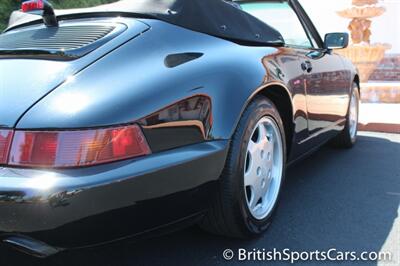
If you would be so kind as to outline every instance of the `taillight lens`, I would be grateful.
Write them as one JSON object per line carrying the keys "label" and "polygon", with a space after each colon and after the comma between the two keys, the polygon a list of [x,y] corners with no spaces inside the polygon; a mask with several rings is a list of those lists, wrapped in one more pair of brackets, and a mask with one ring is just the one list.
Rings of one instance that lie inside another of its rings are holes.
{"label": "taillight lens", "polygon": [[91,130],[73,131],[49,131],[45,132],[27,131],[15,131],[8,160],[8,165],[34,167],[52,167],[61,168],[68,167],[89,166],[146,155],[151,152],[140,128],[136,125],[132,125],[115,128],[108,128]]}
{"label": "taillight lens", "polygon": [[29,1],[23,2],[21,6],[22,12],[28,12],[38,10],[42,10],[44,8],[44,4],[43,0],[33,0]]}
{"label": "taillight lens", "polygon": [[13,132],[10,130],[0,130],[0,164],[4,164],[7,163],[7,157],[11,142]]}

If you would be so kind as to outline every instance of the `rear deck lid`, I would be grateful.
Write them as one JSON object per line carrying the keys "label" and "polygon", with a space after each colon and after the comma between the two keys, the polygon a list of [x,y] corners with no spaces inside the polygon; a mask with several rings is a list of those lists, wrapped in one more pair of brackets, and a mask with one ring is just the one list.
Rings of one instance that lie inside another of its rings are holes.
{"label": "rear deck lid", "polygon": [[59,28],[47,28],[41,25],[9,31],[5,34],[0,35],[0,128],[9,128],[14,127],[22,115],[32,106],[60,85],[72,79],[77,73],[93,64],[97,60],[113,51],[126,42],[131,40],[149,29],[147,25],[135,19],[121,19],[117,22],[113,19],[106,19],[102,18],[87,22],[79,20],[61,22]]}

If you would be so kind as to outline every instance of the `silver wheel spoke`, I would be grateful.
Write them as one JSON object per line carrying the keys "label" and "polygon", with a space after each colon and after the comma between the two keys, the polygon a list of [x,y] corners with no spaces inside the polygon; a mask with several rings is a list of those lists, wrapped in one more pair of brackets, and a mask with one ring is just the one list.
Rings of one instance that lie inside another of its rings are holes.
{"label": "silver wheel spoke", "polygon": [[264,189],[265,194],[266,193],[270,187],[273,181],[273,179],[271,175],[268,179],[267,177],[266,185]]}
{"label": "silver wheel spoke", "polygon": [[259,134],[259,138],[258,138],[260,142],[262,142],[266,139],[267,135],[268,134],[264,124],[259,124],[258,129]]}
{"label": "silver wheel spoke", "polygon": [[274,146],[273,142],[267,142],[264,148],[267,162],[271,163],[274,155],[273,152],[274,154]]}
{"label": "silver wheel spoke", "polygon": [[254,195],[251,203],[250,204],[250,209],[253,210],[257,208],[257,204],[262,195],[262,191],[259,186],[256,186],[253,190]]}
{"label": "silver wheel spoke", "polygon": [[248,146],[248,151],[252,156],[256,153],[257,149],[257,145],[254,141],[250,139]]}
{"label": "silver wheel spoke", "polygon": [[245,186],[255,186],[256,184],[257,178],[256,167],[254,167],[250,166],[249,170],[245,173]]}

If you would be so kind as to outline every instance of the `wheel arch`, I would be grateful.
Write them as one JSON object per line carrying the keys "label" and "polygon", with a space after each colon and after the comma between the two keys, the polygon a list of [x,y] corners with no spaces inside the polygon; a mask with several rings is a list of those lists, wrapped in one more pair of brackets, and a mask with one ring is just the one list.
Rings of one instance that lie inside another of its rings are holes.
{"label": "wheel arch", "polygon": [[361,85],[360,78],[358,74],[355,74],[354,79],[353,77],[353,82],[356,83],[360,94],[361,92]]}
{"label": "wheel arch", "polygon": [[294,127],[295,129],[294,120],[294,108],[292,99],[291,94],[288,88],[283,85],[279,83],[271,83],[261,88],[254,93],[253,94],[248,101],[247,104],[251,102],[255,97],[259,96],[263,96],[271,100],[278,110],[282,120],[284,126],[286,142],[287,156],[289,158],[294,136]]}

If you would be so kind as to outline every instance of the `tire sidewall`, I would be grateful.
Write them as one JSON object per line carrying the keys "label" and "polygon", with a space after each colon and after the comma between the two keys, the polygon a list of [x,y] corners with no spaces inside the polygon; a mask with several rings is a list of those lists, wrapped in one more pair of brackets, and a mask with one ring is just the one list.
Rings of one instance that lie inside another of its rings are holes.
{"label": "tire sidewall", "polygon": [[350,116],[351,102],[353,95],[354,91],[356,93],[357,101],[357,114],[358,118],[357,122],[359,122],[359,118],[360,102],[360,95],[359,93],[357,84],[354,83],[351,91],[349,105],[346,120],[346,126],[345,131],[349,140],[349,141],[353,146],[355,144],[357,140],[358,127],[357,125],[355,136],[353,137],[351,136],[350,123]]}
{"label": "tire sidewall", "polygon": [[[242,118],[246,122],[240,126],[244,128],[238,128],[236,133],[240,133],[240,138],[234,139],[238,142],[231,144],[239,147],[234,147],[238,154],[231,154],[238,158],[231,161],[236,161],[235,176],[237,185],[236,186],[238,199],[238,214],[242,219],[242,221],[250,233],[251,234],[257,235],[266,230],[271,223],[271,219],[274,214],[279,201],[282,186],[284,182],[286,163],[286,144],[283,123],[277,110],[273,103],[266,98],[259,98],[251,104]],[[244,186],[244,171],[246,155],[248,143],[259,120],[265,117],[269,117],[273,119],[278,126],[280,132],[283,150],[282,155],[283,155],[282,178],[278,194],[278,198],[271,212],[264,219],[260,220],[253,217],[247,205],[247,201]]]}

